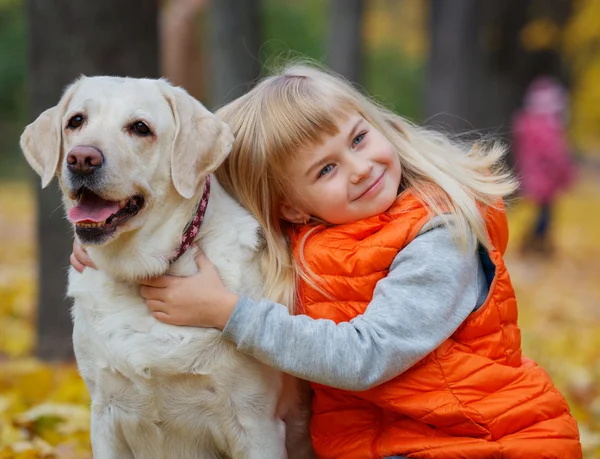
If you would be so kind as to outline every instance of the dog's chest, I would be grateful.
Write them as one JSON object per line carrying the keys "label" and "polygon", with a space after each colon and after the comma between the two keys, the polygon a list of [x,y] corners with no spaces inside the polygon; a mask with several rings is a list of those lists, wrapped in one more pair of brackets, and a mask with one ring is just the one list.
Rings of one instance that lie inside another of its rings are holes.
{"label": "dog's chest", "polygon": [[[199,443],[209,451],[217,449],[223,451],[227,449],[226,435],[222,428],[238,415],[268,417],[275,411],[277,397],[282,383],[280,374],[258,362],[237,352],[232,344],[221,340],[220,334],[214,330],[189,327],[174,327],[157,322],[149,313],[137,287],[114,282],[100,271],[87,270],[82,274],[70,272],[68,294],[73,297],[74,345],[79,369],[91,395],[92,409],[101,421],[121,431],[125,437],[145,448],[151,445],[156,457],[169,457],[168,448],[179,448],[181,452],[176,457],[196,457]],[[152,433],[140,435],[140,431]],[[213,457],[205,454],[198,457]]]}
{"label": "dog's chest", "polygon": [[140,295],[138,286],[116,281],[107,276],[103,272],[86,269],[83,274],[70,272],[68,294],[75,300],[72,311],[74,326],[74,343],[79,365],[85,378],[85,372],[93,372],[88,376],[97,379],[99,369],[117,372],[130,379],[147,378],[159,368],[167,368],[174,365],[184,365],[183,360],[189,363],[192,359],[198,365],[198,356],[191,356],[189,350],[191,341],[198,345],[202,344],[207,352],[219,352],[223,346],[217,332],[213,330],[187,327],[176,327],[163,324],[153,318]]}

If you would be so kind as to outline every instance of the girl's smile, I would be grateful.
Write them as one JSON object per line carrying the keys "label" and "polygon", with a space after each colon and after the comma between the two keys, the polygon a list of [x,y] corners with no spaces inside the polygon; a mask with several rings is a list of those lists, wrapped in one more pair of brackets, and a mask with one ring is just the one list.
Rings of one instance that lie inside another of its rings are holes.
{"label": "girl's smile", "polygon": [[376,179],[375,183],[374,183],[367,188],[365,192],[364,192],[359,196],[354,200],[356,200],[364,198],[368,198],[376,194],[380,191],[382,190],[384,181],[383,182],[384,176],[386,174],[382,174],[379,178]]}

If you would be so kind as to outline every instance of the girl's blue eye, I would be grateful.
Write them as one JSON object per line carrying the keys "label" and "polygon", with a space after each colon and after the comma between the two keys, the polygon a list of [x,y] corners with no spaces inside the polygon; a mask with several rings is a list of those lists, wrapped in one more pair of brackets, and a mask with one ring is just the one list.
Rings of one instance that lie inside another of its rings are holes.
{"label": "girl's blue eye", "polygon": [[360,143],[361,143],[364,138],[366,134],[367,133],[362,133],[360,134],[354,138],[352,143],[354,148],[356,146]]}
{"label": "girl's blue eye", "polygon": [[329,173],[333,170],[334,166],[333,164],[329,164],[319,171],[317,178],[321,178],[323,176],[328,174]]}

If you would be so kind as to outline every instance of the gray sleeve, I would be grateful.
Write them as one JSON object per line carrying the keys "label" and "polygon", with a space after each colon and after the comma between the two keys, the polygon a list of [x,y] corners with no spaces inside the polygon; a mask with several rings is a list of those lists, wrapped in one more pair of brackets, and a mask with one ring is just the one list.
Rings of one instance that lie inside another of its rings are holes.
{"label": "gray sleeve", "polygon": [[389,275],[378,282],[372,300],[365,313],[347,322],[337,324],[327,319],[314,320],[306,316],[291,316],[285,306],[266,300],[254,301],[243,296],[236,306],[223,332],[223,337],[234,342],[239,350],[254,357],[268,365],[303,379],[333,387],[356,391],[365,390],[388,380],[405,371],[436,348],[449,337],[475,308],[487,289],[481,283],[481,266],[473,237],[467,252],[455,244],[450,230],[434,219],[419,235],[396,256],[390,268]]}

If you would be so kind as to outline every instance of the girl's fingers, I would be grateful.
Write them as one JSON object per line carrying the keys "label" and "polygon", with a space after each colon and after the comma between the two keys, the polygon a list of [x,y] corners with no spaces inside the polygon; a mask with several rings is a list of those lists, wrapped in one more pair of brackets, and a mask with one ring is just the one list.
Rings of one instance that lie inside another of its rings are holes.
{"label": "girl's fingers", "polygon": [[166,299],[165,296],[164,288],[160,288],[144,285],[142,285],[140,289],[140,293],[142,297],[148,301],[156,300],[164,303]]}
{"label": "girl's fingers", "polygon": [[141,285],[156,288],[166,288],[171,280],[172,276],[165,275],[161,276],[142,280],[140,283]]}
{"label": "girl's fingers", "polygon": [[183,325],[187,325],[186,324],[179,322],[172,316],[162,311],[152,312],[153,317],[157,320],[161,322],[166,324],[179,326]]}
{"label": "girl's fingers", "polygon": [[202,250],[197,246],[197,252],[195,258],[196,263],[198,268],[200,269],[201,267],[207,259]]}
{"label": "girl's fingers", "polygon": [[157,312],[153,312],[152,315],[155,319],[161,322],[169,324],[170,322],[169,323],[170,316],[165,313],[161,311],[155,311]]}
{"label": "girl's fingers", "polygon": [[80,245],[76,240],[73,245],[73,253],[75,257],[84,267],[88,266],[94,269],[97,269],[84,247]]}
{"label": "girl's fingers", "polygon": [[150,311],[154,314],[158,313],[163,314],[167,314],[165,311],[165,303],[159,300],[146,300],[146,305]]}
{"label": "girl's fingers", "polygon": [[71,264],[78,272],[83,273],[84,268],[85,270],[85,265],[81,264],[78,260],[74,253],[73,252],[70,256],[70,262]]}

